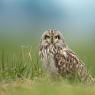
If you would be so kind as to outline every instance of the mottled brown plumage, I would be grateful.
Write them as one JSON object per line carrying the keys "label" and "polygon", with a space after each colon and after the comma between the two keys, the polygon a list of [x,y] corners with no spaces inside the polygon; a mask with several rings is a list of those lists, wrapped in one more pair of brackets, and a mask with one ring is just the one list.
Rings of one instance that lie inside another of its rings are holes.
{"label": "mottled brown plumage", "polygon": [[71,78],[76,78],[84,82],[89,83],[93,83],[94,81],[93,77],[90,75],[86,68],[84,63],[80,60],[74,52],[71,51],[73,50],[70,50],[66,44],[62,35],[61,32],[58,31],[53,29],[49,29],[48,31],[44,32],[41,38],[39,52],[40,58],[41,56],[42,64],[43,68],[50,73],[55,74],[60,75],[66,78],[73,79]]}

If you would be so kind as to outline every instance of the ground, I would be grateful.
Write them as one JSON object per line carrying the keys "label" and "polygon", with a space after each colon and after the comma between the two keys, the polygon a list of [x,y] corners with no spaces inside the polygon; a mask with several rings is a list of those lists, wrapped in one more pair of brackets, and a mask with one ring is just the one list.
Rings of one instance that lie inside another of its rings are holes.
{"label": "ground", "polygon": [[36,78],[33,80],[26,79],[22,80],[18,79],[19,80],[12,81],[9,83],[2,83],[0,86],[0,95],[95,95],[95,87],[91,86],[85,86],[78,84],[77,85],[75,84],[71,85],[73,84],[70,84],[66,81],[61,80],[59,81],[54,81],[45,77],[43,78]]}

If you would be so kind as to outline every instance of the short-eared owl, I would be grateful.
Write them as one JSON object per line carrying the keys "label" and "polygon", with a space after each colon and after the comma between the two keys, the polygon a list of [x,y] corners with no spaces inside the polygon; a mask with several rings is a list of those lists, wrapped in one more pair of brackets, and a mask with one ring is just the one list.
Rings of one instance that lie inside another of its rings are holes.
{"label": "short-eared owl", "polygon": [[44,32],[41,38],[40,44],[39,53],[40,56],[42,61],[42,65],[46,71],[47,71],[53,74],[57,74],[67,78],[76,78],[76,77],[80,80],[86,82],[90,82],[94,81],[93,77],[89,74],[85,66],[85,65],[72,50],[68,48],[68,47],[64,40],[62,33],[54,29],[49,29],[48,31]]}

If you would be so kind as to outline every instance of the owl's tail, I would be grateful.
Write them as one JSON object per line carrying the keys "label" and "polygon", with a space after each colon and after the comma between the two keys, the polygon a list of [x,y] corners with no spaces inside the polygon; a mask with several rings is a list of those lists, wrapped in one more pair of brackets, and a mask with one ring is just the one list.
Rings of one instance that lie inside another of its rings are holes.
{"label": "owl's tail", "polygon": [[80,80],[85,83],[90,85],[94,85],[93,84],[95,85],[95,79],[93,78],[91,74],[89,74],[89,73],[83,64],[80,64],[77,68],[77,74]]}

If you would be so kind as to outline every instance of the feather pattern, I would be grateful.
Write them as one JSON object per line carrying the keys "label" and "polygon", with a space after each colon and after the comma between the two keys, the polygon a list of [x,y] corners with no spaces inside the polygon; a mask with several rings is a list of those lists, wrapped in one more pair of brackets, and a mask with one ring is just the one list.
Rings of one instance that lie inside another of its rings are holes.
{"label": "feather pattern", "polygon": [[86,67],[84,63],[79,58],[72,50],[68,48],[67,44],[66,44],[62,35],[59,31],[51,29],[52,30],[49,30],[44,33],[43,34],[41,38],[41,40],[39,50],[39,54],[41,58],[42,62],[42,65],[44,69],[50,73],[55,74],[55,75],[58,74],[66,78],[73,79],[71,78],[76,78],[83,82],[92,83],[94,82],[94,79],[89,72],[88,72]]}

